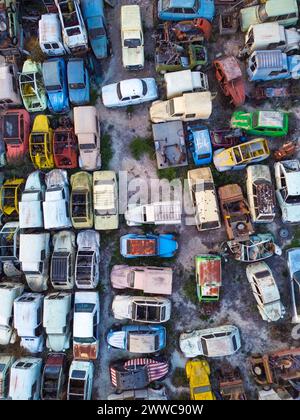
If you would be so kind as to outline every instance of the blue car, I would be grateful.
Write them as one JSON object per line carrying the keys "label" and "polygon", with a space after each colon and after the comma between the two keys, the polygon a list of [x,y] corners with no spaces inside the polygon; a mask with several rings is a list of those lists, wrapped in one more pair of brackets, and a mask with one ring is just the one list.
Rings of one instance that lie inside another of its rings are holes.
{"label": "blue car", "polygon": [[162,326],[150,326],[146,325],[144,326],[128,325],[117,328],[113,328],[108,332],[107,341],[110,347],[125,350],[132,353],[148,354],[157,352],[163,349],[166,345],[166,329]]}
{"label": "blue car", "polygon": [[84,60],[80,58],[73,58],[68,61],[67,69],[68,83],[70,102],[74,105],[84,105],[90,103],[90,84],[88,70],[86,69]]}
{"label": "blue car", "polygon": [[106,28],[104,12],[104,0],[81,0],[80,4],[83,16],[87,29],[90,43],[95,56],[99,59],[108,57],[109,46],[109,42]]}
{"label": "blue car", "polygon": [[133,234],[128,234],[120,237],[120,252],[122,256],[126,258],[149,257],[153,257],[155,256],[165,258],[170,258],[174,256],[176,251],[178,248],[178,244],[173,234],[162,234],[158,235],[150,234],[145,235]]}
{"label": "blue car", "polygon": [[51,113],[65,113],[69,112],[70,108],[68,96],[68,91],[66,66],[65,62],[63,58],[55,58],[47,60],[43,64],[43,77],[46,90],[48,97],[48,107]]}
{"label": "blue car", "polygon": [[214,0],[158,0],[158,17],[162,20],[173,21],[190,20],[198,18],[204,18],[212,22],[215,12]]}
{"label": "blue car", "polygon": [[194,164],[198,166],[203,165],[208,165],[212,162],[213,154],[212,144],[211,142],[209,130],[205,127],[201,126],[187,126],[187,138],[189,149],[193,157]]}

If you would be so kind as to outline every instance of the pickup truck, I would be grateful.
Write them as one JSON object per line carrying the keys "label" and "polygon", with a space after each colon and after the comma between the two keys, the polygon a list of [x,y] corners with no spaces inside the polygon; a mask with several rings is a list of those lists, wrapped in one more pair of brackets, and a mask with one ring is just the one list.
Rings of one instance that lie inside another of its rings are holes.
{"label": "pickup truck", "polygon": [[44,224],[43,219],[42,202],[44,201],[45,191],[45,185],[43,179],[42,173],[38,170],[30,174],[26,180],[25,189],[22,194],[21,202],[20,200],[19,205],[19,214],[20,228],[23,229],[39,228],[43,228]]}
{"label": "pickup truck", "polygon": [[123,66],[128,70],[138,70],[144,68],[144,38],[143,34],[141,14],[140,10],[140,6],[136,5],[127,5],[121,7],[121,31],[122,53]]}
{"label": "pickup truck", "polygon": [[169,202],[157,202],[149,204],[141,205],[129,205],[127,210],[125,213],[125,218],[128,226],[138,226],[144,224],[166,225],[167,224],[181,224],[181,201],[171,201]]}
{"label": "pickup truck", "polygon": [[147,257],[152,257],[157,256],[163,258],[169,258],[173,257],[175,253],[178,248],[178,244],[173,234],[162,234],[158,235],[150,234],[145,235],[133,234],[127,234],[120,238],[120,254],[126,258]]}

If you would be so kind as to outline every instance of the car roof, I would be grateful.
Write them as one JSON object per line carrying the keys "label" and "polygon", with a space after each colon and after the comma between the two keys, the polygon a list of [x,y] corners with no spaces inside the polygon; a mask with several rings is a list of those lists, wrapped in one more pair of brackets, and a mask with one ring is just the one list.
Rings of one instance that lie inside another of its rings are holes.
{"label": "car roof", "polygon": [[59,76],[59,61],[57,60],[49,61],[47,61],[43,63],[43,75],[44,81],[46,86],[49,86],[60,85],[61,83]]}
{"label": "car roof", "polygon": [[120,88],[122,96],[123,97],[132,96],[139,95],[137,96],[142,96],[143,91],[143,87],[142,82],[140,79],[131,79],[127,80],[124,80],[120,82]]}
{"label": "car roof", "polygon": [[68,63],[68,83],[77,83],[83,81],[84,77],[84,61],[81,59],[70,59]]}
{"label": "car roof", "polygon": [[174,7],[174,8],[178,7],[182,7],[189,8],[194,6],[195,2],[195,0],[170,0],[170,7]]}

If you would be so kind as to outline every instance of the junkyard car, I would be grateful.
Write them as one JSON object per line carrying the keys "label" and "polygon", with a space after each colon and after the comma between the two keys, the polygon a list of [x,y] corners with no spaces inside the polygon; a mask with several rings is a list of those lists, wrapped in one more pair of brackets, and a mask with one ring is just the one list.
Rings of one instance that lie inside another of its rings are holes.
{"label": "junkyard car", "polygon": [[300,269],[300,248],[294,248],[287,251],[287,260],[289,272],[290,280],[291,293],[292,309],[292,322],[298,324],[299,324],[300,320],[299,299]]}
{"label": "junkyard car", "polygon": [[21,196],[23,190],[25,185],[25,180],[22,178],[18,178],[16,179],[9,179],[5,181],[0,189],[0,208],[3,214],[9,216],[14,216],[19,214],[19,203]]}
{"label": "junkyard car", "polygon": [[0,260],[3,270],[4,274],[8,277],[21,276],[19,257],[19,251],[20,229],[19,222],[9,222],[4,224],[0,231]]}
{"label": "junkyard car", "polygon": [[43,291],[47,289],[47,283],[49,276],[50,239],[50,234],[45,232],[43,233],[28,234],[20,233],[20,255],[19,259],[29,287],[34,291]]}
{"label": "junkyard car", "polygon": [[171,302],[167,298],[161,297],[145,297],[121,295],[118,295],[113,298],[112,309],[115,319],[129,319],[133,321],[145,323],[160,323],[168,321],[170,319],[171,311]]}
{"label": "junkyard car", "polygon": [[47,187],[45,195],[45,201],[43,202],[44,224],[45,229],[59,229],[71,227],[71,222],[69,212],[69,186],[67,174],[66,170],[54,169],[44,176]]}
{"label": "junkyard car", "polygon": [[[4,281],[0,283],[0,297],[1,301],[0,312],[0,345],[7,345],[15,342],[16,338],[16,333],[13,326],[13,310],[14,300],[22,294],[24,290],[24,285],[21,283],[17,283]],[[0,382],[1,385],[1,379]],[[1,396],[1,390],[0,393]]]}
{"label": "junkyard car", "polygon": [[211,229],[216,229],[221,227],[220,215],[216,191],[212,174],[211,169],[207,167],[208,168],[202,168],[191,170],[189,170],[187,176],[191,200],[195,211],[195,220],[196,226],[199,231],[203,231]]}
{"label": "junkyard car", "polygon": [[56,289],[72,289],[74,285],[74,281],[75,275],[74,271],[75,265],[75,236],[74,232],[68,231],[60,231],[53,235],[52,241],[54,249],[51,259],[50,274],[50,279],[52,286]]}
{"label": "junkyard car", "polygon": [[22,101],[20,93],[21,88],[15,83],[18,78],[18,68],[16,64],[0,63],[0,76],[2,82],[0,88],[0,104],[5,106],[14,107],[18,107],[22,106]]}
{"label": "junkyard car", "polygon": [[20,38],[20,25],[19,21],[20,19],[16,0],[1,0],[0,5],[0,20],[1,24],[0,39],[0,49],[9,55],[10,51],[12,56],[17,50],[18,51],[17,47],[19,46]]}
{"label": "junkyard car", "polygon": [[70,200],[70,209],[72,224],[75,229],[93,228],[93,218],[92,195],[92,175],[86,172],[82,172],[78,172],[72,175],[70,179],[71,187],[72,188]]}
{"label": "junkyard car", "polygon": [[216,301],[219,299],[221,284],[222,286],[222,276],[221,257],[217,255],[200,255],[195,257],[196,275],[196,281],[197,295],[200,302],[209,302]]}
{"label": "junkyard car", "polygon": [[169,258],[173,257],[175,253],[178,248],[178,244],[173,234],[164,234],[156,235],[150,234],[144,235],[132,234],[128,234],[120,237],[120,249],[121,255],[127,258],[146,257],[157,256],[163,258]]}
{"label": "junkyard car", "polygon": [[120,81],[120,82],[108,85],[102,87],[102,98],[104,106],[109,107],[123,107],[131,105],[135,105],[154,100],[158,98],[158,94],[157,89],[156,82],[154,78],[147,78],[143,79],[131,79]]}
{"label": "junkyard car", "polygon": [[5,399],[8,397],[9,388],[10,372],[11,367],[14,362],[15,358],[16,357],[6,354],[1,354],[0,357],[0,368],[1,366],[0,373],[0,382],[1,386],[0,391],[0,400]]}
{"label": "junkyard car", "polygon": [[272,272],[269,267],[265,262],[259,262],[248,265],[246,269],[246,274],[256,301],[258,310],[263,320],[270,322],[273,321],[278,321],[279,319],[284,317],[285,310],[280,299],[280,294]]}
{"label": "junkyard car", "polygon": [[139,204],[128,204],[128,208],[125,213],[125,219],[128,226],[137,226],[145,224],[166,225],[181,224],[182,206],[180,201],[160,201],[147,204],[137,205]]}
{"label": "junkyard car", "polygon": [[268,158],[270,154],[267,140],[263,138],[256,138],[258,139],[251,140],[235,146],[232,148],[223,149],[219,149],[214,152],[213,160],[216,168],[219,172],[223,172],[229,170],[240,170],[244,169],[249,164],[253,163],[257,163]]}
{"label": "junkyard car", "polygon": [[118,187],[116,173],[113,171],[95,171],[93,174],[93,195],[94,217],[95,230],[106,230],[117,229],[119,225],[118,202]]}
{"label": "junkyard car", "polygon": [[61,31],[61,26],[58,14],[56,13],[48,13],[42,15],[39,21],[39,44],[42,52],[48,56],[58,56],[65,55],[66,51],[63,42]]}
{"label": "junkyard car", "polygon": [[24,109],[13,109],[9,110],[6,110],[3,117],[3,140],[6,146],[6,158],[8,163],[12,163],[17,160],[19,161],[25,157],[29,147],[30,121],[30,116],[28,112]]}
{"label": "junkyard car", "polygon": [[233,113],[230,124],[232,128],[237,128],[241,129],[249,134],[254,135],[262,135],[274,137],[279,137],[284,136],[288,134],[288,114],[284,112],[278,111],[255,111],[251,112],[237,111]]}
{"label": "junkyard car", "polygon": [[228,241],[227,244],[231,253],[233,254],[233,256],[237,261],[248,262],[260,261],[271,257],[276,254],[277,255],[282,255],[282,251],[280,247],[275,244],[275,240],[273,234],[268,232],[255,234],[250,235],[248,240],[240,241]]}
{"label": "junkyard car", "polygon": [[45,185],[43,179],[42,173],[39,171],[33,171],[27,178],[24,191],[23,191],[21,200],[19,203],[19,213],[20,229],[43,228],[44,224],[43,219],[43,215],[42,202],[44,201],[45,189]]}
{"label": "junkyard car", "polygon": [[100,124],[96,107],[91,106],[74,107],[74,126],[76,137],[77,135],[80,154],[79,159],[79,165],[83,170],[93,171],[101,168],[100,141]]}
{"label": "junkyard car", "polygon": [[21,339],[20,346],[24,348],[29,352],[36,353],[43,351],[44,345],[44,339],[42,327],[42,319],[43,295],[36,293],[25,293],[14,300],[14,327],[16,328],[18,335]]}
{"label": "junkyard car", "polygon": [[122,52],[122,56],[123,66],[128,70],[136,70],[144,68],[144,40],[140,7],[139,5],[126,5],[121,7],[121,32]]}
{"label": "junkyard car", "polygon": [[66,50],[70,53],[83,53],[87,51],[88,47],[88,38],[80,7],[80,0],[54,0],[57,7],[59,16],[61,23],[63,37],[64,43]]}
{"label": "junkyard car", "polygon": [[73,360],[70,367],[69,372],[68,384],[67,389],[67,400],[91,400],[93,387],[94,367],[93,362],[89,361],[83,361]]}
{"label": "junkyard car", "polygon": [[296,223],[300,221],[300,160],[286,160],[288,161],[276,162],[274,166],[275,171],[276,187],[276,194],[277,200],[281,209],[283,222]]}
{"label": "junkyard car", "polygon": [[158,0],[158,15],[159,19],[164,20],[178,21],[183,20],[201,18],[201,17],[209,20],[213,19],[215,11],[214,0],[200,0],[202,1],[194,0]]}
{"label": "junkyard car", "polygon": [[187,125],[187,140],[189,148],[193,158],[194,164],[198,166],[203,165],[209,165],[212,161],[213,154],[212,151],[212,146],[210,138],[209,130],[204,126],[199,125],[195,124],[196,125]]}
{"label": "junkyard car", "polygon": [[207,119],[210,117],[212,110],[211,92],[195,92],[193,93],[187,93],[180,97],[178,97],[165,101],[160,100],[153,103],[150,109],[150,118],[153,123],[181,120],[182,121],[191,121],[199,119]]}
{"label": "junkyard car", "polygon": [[246,138],[243,134],[242,130],[238,129],[234,129],[234,130],[226,128],[222,129],[218,129],[210,130],[210,136],[213,149],[226,148],[232,147],[246,140]]}
{"label": "junkyard car", "polygon": [[275,193],[272,181],[270,170],[267,165],[252,165],[247,167],[247,195],[252,221],[255,223],[272,223],[275,217]]}
{"label": "junkyard car", "polygon": [[71,58],[68,62],[67,66],[67,70],[68,86],[70,102],[74,105],[78,106],[88,104],[90,101],[90,83],[88,71],[82,58]]}
{"label": "junkyard car", "polygon": [[81,0],[80,5],[88,34],[89,40],[93,51],[97,59],[106,58],[109,52],[109,43],[104,12],[104,0]]}
{"label": "junkyard car", "polygon": [[128,390],[145,388],[151,383],[155,381],[162,380],[169,373],[169,363],[163,359],[138,358],[125,361],[119,361],[113,362],[110,366],[110,373],[112,385],[117,388],[117,392]]}
{"label": "junkyard car", "polygon": [[184,70],[180,71],[166,73],[164,75],[164,81],[166,86],[166,90],[167,100],[177,96],[182,96],[185,92],[204,91],[209,91],[208,79],[207,75],[199,71]]}
{"label": "junkyard car", "polygon": [[39,112],[44,111],[47,107],[47,99],[45,87],[43,82],[42,71],[42,67],[40,63],[36,63],[29,59],[27,59],[23,65],[22,72],[19,76],[19,82],[22,99],[25,107],[28,112]]}
{"label": "junkyard car", "polygon": [[34,165],[37,169],[51,169],[54,167],[53,152],[53,131],[50,125],[49,120],[46,115],[37,115],[34,120],[33,127],[30,135],[29,142],[29,146],[30,156],[32,161]]}
{"label": "junkyard car", "polygon": [[241,345],[239,330],[236,326],[230,325],[226,325],[222,326],[200,330],[195,330],[191,332],[181,334],[179,340],[180,349],[184,353],[185,357],[194,357],[201,355],[208,357],[224,357],[232,355],[240,349]]}
{"label": "junkyard car", "polygon": [[245,84],[243,78],[242,71],[239,64],[237,60],[234,56],[226,56],[218,58],[214,61],[214,65],[216,70],[216,77],[225,96],[229,97],[230,101],[233,105],[237,107],[242,105],[245,101]]}
{"label": "junkyard car", "polygon": [[162,384],[158,387],[156,383],[154,388],[150,386],[146,388],[134,390],[128,390],[121,392],[115,392],[108,395],[107,400],[157,400],[155,401],[162,400],[168,400],[168,395],[167,397],[166,388]]}
{"label": "junkyard car", "polygon": [[43,318],[43,326],[47,334],[46,345],[51,351],[57,352],[66,350],[70,348],[72,309],[72,296],[70,293],[62,292],[56,292],[46,295],[44,299]]}
{"label": "junkyard car", "polygon": [[45,362],[42,374],[41,385],[41,400],[59,400],[63,399],[63,395],[66,376],[65,377],[66,363],[66,357],[65,353],[49,353]]}
{"label": "junkyard car", "polygon": [[118,289],[124,289],[128,288],[142,291],[145,293],[157,293],[165,295],[170,295],[172,292],[172,269],[165,267],[150,267],[140,266],[140,267],[121,265],[116,265],[112,267],[111,274],[111,279],[112,287]]}
{"label": "junkyard car", "polygon": [[113,328],[108,332],[107,339],[109,346],[127,351],[131,353],[147,354],[158,352],[164,348],[166,344],[166,329],[161,326],[143,326],[127,325],[120,328]]}
{"label": "junkyard car", "polygon": [[65,62],[63,58],[53,58],[48,60],[43,63],[43,77],[48,98],[48,106],[49,110],[53,113],[67,113],[70,109],[68,96],[68,92],[67,75],[66,66]]}
{"label": "junkyard car", "polygon": [[99,233],[93,230],[86,230],[80,232],[77,236],[77,242],[78,250],[76,255],[75,270],[75,281],[77,288],[90,289],[96,288],[99,281],[100,272],[99,274],[100,252],[100,237]]}
{"label": "junkyard car", "polygon": [[100,311],[99,296],[98,292],[75,292],[74,312],[73,333],[73,354],[75,359],[88,360],[93,360],[97,359],[99,350],[99,333]]}
{"label": "junkyard car", "polygon": [[207,361],[203,359],[195,359],[187,361],[185,368],[186,375],[189,380],[190,392],[190,400],[215,400],[216,398],[212,390],[209,375],[210,377],[210,369],[209,365]]}
{"label": "junkyard car", "polygon": [[244,8],[240,12],[240,17],[241,29],[244,33],[253,24],[268,22],[278,21],[282,25],[286,26],[290,26],[297,23],[299,15],[298,9],[298,5],[296,0],[286,0],[283,2],[278,2],[278,0],[269,0],[262,4]]}
{"label": "junkyard car", "polygon": [[77,168],[78,164],[78,149],[77,140],[74,131],[73,127],[68,128],[60,127],[54,130],[53,139],[53,154],[55,166],[60,169],[72,169]]}
{"label": "junkyard car", "polygon": [[41,373],[43,358],[27,357],[21,357],[15,361],[11,367],[9,390],[9,399],[14,400],[39,400],[40,398]]}
{"label": "junkyard car", "polygon": [[224,221],[227,234],[229,240],[234,240],[241,241],[249,239],[249,235],[253,233],[254,231],[250,218],[249,206],[243,195],[243,192],[241,188],[238,184],[229,184],[218,188],[218,190],[220,201],[220,206]]}

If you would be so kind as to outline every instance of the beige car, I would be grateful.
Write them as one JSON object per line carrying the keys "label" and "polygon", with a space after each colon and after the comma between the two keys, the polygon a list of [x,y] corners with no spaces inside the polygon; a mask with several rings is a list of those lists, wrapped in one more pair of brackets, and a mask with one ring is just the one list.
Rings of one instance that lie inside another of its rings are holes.
{"label": "beige car", "polygon": [[94,225],[96,230],[107,230],[118,229],[119,224],[118,205],[118,188],[116,175],[114,171],[98,171],[93,173],[93,186],[94,208]]}
{"label": "beige car", "polygon": [[211,229],[216,229],[221,227],[220,215],[217,197],[212,174],[210,168],[206,167],[207,168],[201,168],[188,171],[187,178],[188,176],[188,182],[191,200],[195,211],[195,218],[196,226],[199,231],[203,231]]}
{"label": "beige car", "polygon": [[144,68],[144,40],[141,15],[140,8],[138,5],[127,5],[121,7],[121,31],[122,53],[122,59],[124,68],[128,70],[138,70]]}
{"label": "beige car", "polygon": [[164,295],[171,295],[172,291],[172,281],[173,273],[171,268],[164,267],[138,266],[115,265],[112,269],[111,274],[111,279],[112,287],[118,289],[131,289],[140,290],[146,293],[158,293]]}
{"label": "beige car", "polygon": [[212,101],[211,92],[207,91],[208,92],[196,92],[183,94],[182,96],[165,101],[154,101],[150,109],[150,118],[153,123],[157,123],[180,120],[183,121],[191,121],[199,119],[208,119],[212,112]]}
{"label": "beige car", "polygon": [[72,189],[70,199],[70,207],[71,219],[74,229],[87,229],[93,227],[93,217],[92,194],[92,175],[87,172],[82,171],[74,174],[70,177],[70,181]]}
{"label": "beige car", "polygon": [[79,151],[80,151],[79,162],[79,166],[83,169],[89,171],[100,169],[101,165],[100,142],[100,124],[96,107],[92,106],[82,106],[74,108],[74,123],[75,133],[78,139]]}

